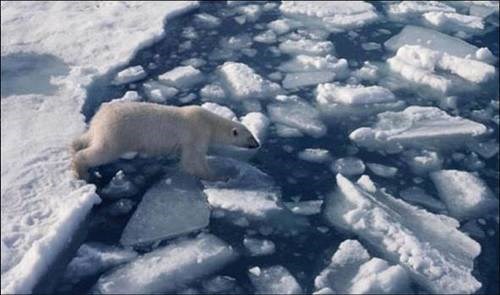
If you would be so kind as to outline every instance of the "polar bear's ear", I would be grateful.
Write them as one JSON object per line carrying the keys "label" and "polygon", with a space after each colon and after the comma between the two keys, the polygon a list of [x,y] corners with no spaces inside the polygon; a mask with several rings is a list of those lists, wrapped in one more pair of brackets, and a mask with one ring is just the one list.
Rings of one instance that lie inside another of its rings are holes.
{"label": "polar bear's ear", "polygon": [[238,136],[238,130],[235,128],[232,129],[232,134],[234,137]]}

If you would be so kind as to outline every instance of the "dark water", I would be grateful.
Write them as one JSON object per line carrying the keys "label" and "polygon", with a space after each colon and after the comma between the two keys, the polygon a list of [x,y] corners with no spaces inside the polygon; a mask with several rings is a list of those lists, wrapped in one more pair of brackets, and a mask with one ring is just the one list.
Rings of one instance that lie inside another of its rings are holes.
{"label": "dark water", "polygon": [[[202,2],[200,8],[169,21],[165,28],[165,37],[149,47],[139,50],[129,63],[99,78],[89,87],[85,104],[82,110],[88,122],[102,103],[122,96],[128,90],[136,90],[145,98],[141,83],[180,65],[183,60],[195,57],[203,58],[207,63],[199,68],[204,74],[209,74],[229,59],[209,60],[208,55],[219,46],[220,38],[266,30],[265,25],[281,16],[277,8],[264,12],[256,23],[250,22],[240,25],[234,19],[234,11],[221,2]],[[307,136],[296,138],[280,138],[271,130],[266,143],[249,162],[272,177],[281,188],[283,201],[291,201],[293,196],[301,195],[303,200],[321,199],[335,188],[334,175],[326,165],[306,162],[298,159],[295,153],[305,148],[325,148],[336,158],[354,155],[366,162],[374,162],[397,167],[400,172],[397,177],[389,179],[370,175],[375,183],[397,196],[399,191],[413,185],[415,176],[398,156],[382,154],[355,148],[348,138],[349,133],[356,128],[368,125],[375,120],[372,116],[361,122],[333,122],[328,125],[328,133],[323,137],[316,139]],[[346,239],[356,237],[331,228],[326,234],[314,230],[293,238],[274,236],[268,237],[277,245],[275,254],[263,257],[242,257],[218,273],[236,278],[245,293],[254,291],[247,276],[248,269],[255,265],[263,266],[281,264],[293,274],[306,292],[313,292],[314,278],[325,266],[340,242]],[[328,38],[334,44],[336,56],[358,64],[350,69],[360,67],[365,60],[381,62],[393,54],[380,50],[364,51],[359,43],[370,42],[382,43],[401,30],[402,24],[380,22],[354,31],[360,35],[353,39],[346,33],[331,34]],[[130,199],[139,204],[143,194],[162,174],[160,167],[176,165],[176,161],[163,158],[123,160],[97,168],[102,177],[93,179],[99,192],[121,168],[129,177],[143,176],[139,181],[134,180],[140,191]],[[482,247],[482,253],[476,260],[474,275],[484,284],[479,293],[498,294],[499,255],[498,223],[487,218],[487,225],[478,225],[486,230],[493,228],[496,234],[478,240]],[[122,231],[133,212],[119,217],[109,217],[104,213],[113,201],[105,200],[93,209],[85,242],[100,242],[117,246]],[[273,72],[278,65],[290,57],[286,55],[276,56],[269,50],[270,45],[254,42],[251,47],[258,51],[254,58],[239,53],[229,58],[247,64],[263,77]],[[459,115],[472,119],[471,111],[486,108],[491,99],[498,98],[498,80],[489,85],[461,99]],[[245,234],[245,230],[218,219],[212,219],[208,230],[238,249]],[[140,64],[149,74],[144,80],[118,86],[112,85],[111,80],[119,70]],[[479,175],[498,196],[498,189],[499,154],[492,158],[484,161],[485,167],[479,170]],[[498,27],[483,36],[476,36],[467,41],[478,46],[488,46],[494,55],[498,56]],[[59,293],[87,293],[99,277],[94,276],[72,286],[59,282]],[[394,93],[410,104],[436,105],[435,100],[425,100],[418,91],[401,90]],[[223,21],[215,30],[195,22],[193,16],[201,11],[217,16]],[[193,49],[183,51],[180,45],[187,39],[181,36],[188,27],[193,27],[200,37],[191,40]],[[314,86],[288,92],[312,102]],[[470,170],[461,162],[456,162],[445,156],[444,169]],[[425,176],[418,185],[433,196],[437,195],[434,185]],[[167,102],[173,105],[183,105],[176,99],[192,92],[196,94],[203,85],[181,92]],[[490,121],[483,123],[494,130],[489,136],[499,142],[498,125]],[[245,114],[240,106],[228,100],[224,103],[240,116]],[[313,216],[308,218],[313,226],[326,226],[321,216]],[[289,153],[284,150],[284,146],[291,147],[294,152]],[[202,104],[199,97],[189,104]],[[389,30],[390,34],[380,34],[379,29]],[[467,149],[458,149],[466,155],[471,155]],[[147,66],[153,62],[157,68],[151,69]],[[375,3],[376,8],[381,9],[381,4]],[[415,292],[422,291],[413,286]]]}

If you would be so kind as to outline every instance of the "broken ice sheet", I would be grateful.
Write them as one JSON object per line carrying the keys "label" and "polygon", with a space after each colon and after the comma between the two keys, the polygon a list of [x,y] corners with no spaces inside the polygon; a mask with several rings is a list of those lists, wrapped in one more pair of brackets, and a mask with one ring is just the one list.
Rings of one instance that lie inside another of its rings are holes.
{"label": "broken ice sheet", "polygon": [[112,84],[117,85],[125,84],[128,83],[143,79],[147,76],[147,74],[142,67],[142,66],[138,65],[138,66],[131,67],[123,70],[118,73],[112,82]]}
{"label": "broken ice sheet", "polygon": [[291,273],[287,269],[280,265],[270,266],[272,267],[261,268],[257,266],[249,269],[248,274],[251,281],[255,289],[255,294],[299,294],[303,292],[301,287]]}
{"label": "broken ice sheet", "polygon": [[481,287],[481,283],[471,274],[474,266],[474,259],[482,252],[479,244],[458,230],[459,222],[447,216],[434,214],[397,199],[377,188],[365,175],[360,183],[354,183],[337,173],[337,190],[327,198],[324,211],[325,217],[332,225],[357,235],[380,253],[381,257],[406,269],[414,281],[429,291],[435,293],[473,293]]}
{"label": "broken ice sheet", "polygon": [[237,254],[233,248],[214,235],[202,233],[195,238],[177,240],[166,246],[145,254],[126,264],[120,266],[101,276],[94,287],[93,291],[98,293],[133,294],[174,292],[183,289],[190,283],[208,275],[218,270],[228,263],[236,259]]}
{"label": "broken ice sheet", "polygon": [[120,241],[121,245],[140,245],[165,239],[204,228],[209,224],[210,211],[206,199],[202,192],[200,183],[195,177],[176,171],[171,170],[167,175],[146,192],[141,202],[132,216],[129,220],[122,234]]}
{"label": "broken ice sheet", "polygon": [[323,294],[328,293],[337,294],[399,294],[409,292],[409,279],[407,273],[404,268],[398,265],[391,265],[385,260],[375,257],[371,257],[365,248],[357,240],[345,240],[339,246],[337,250],[331,259],[331,263],[315,278],[314,282],[317,294]]}

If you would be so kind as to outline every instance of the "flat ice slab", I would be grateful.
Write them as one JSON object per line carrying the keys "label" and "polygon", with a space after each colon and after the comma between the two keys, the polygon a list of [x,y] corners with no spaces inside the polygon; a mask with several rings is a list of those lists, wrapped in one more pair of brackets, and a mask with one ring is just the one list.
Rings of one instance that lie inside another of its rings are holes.
{"label": "flat ice slab", "polygon": [[280,91],[280,86],[263,78],[259,75],[251,68],[245,64],[233,62],[225,62],[218,70],[219,75],[227,92],[230,92],[232,98],[237,100],[252,99],[258,98],[260,99],[272,97]]}
{"label": "flat ice slab", "polygon": [[298,20],[309,26],[318,27],[334,32],[346,30],[346,29],[357,28],[374,21],[378,19],[378,15],[374,7],[369,3],[362,1],[283,1],[279,9],[287,16]]}
{"label": "flat ice slab", "polygon": [[331,263],[315,278],[315,287],[317,292],[321,293],[329,290],[331,294],[401,294],[409,291],[409,278],[404,268],[398,265],[391,265],[385,260],[375,257],[371,257],[365,248],[356,240],[345,240],[339,246],[337,250],[331,259]]}
{"label": "flat ice slab", "polygon": [[210,166],[220,174],[229,175],[230,179],[226,182],[214,182],[202,181],[205,187],[204,191],[212,208],[223,212],[223,216],[230,219],[234,224],[247,226],[250,223],[269,226],[281,232],[299,231],[305,228],[308,224],[307,220],[294,214],[285,208],[280,200],[280,189],[274,183],[271,177],[249,164],[228,158],[216,157],[208,159]]}
{"label": "flat ice slab", "polygon": [[334,48],[333,45],[330,41],[318,41],[306,39],[302,39],[298,40],[287,40],[279,44],[279,48],[282,53],[293,55],[326,55],[331,54]]}
{"label": "flat ice slab", "polygon": [[136,81],[144,78],[148,75],[147,74],[142,67],[142,66],[138,65],[138,66],[131,67],[123,70],[118,73],[112,82],[112,84],[117,85],[123,84]]}
{"label": "flat ice slab", "polygon": [[454,170],[440,170],[429,174],[436,187],[440,197],[446,205],[451,215],[460,220],[486,216],[487,214],[498,210],[498,199],[495,198],[492,192],[480,178],[469,172]]}
{"label": "flat ice slab", "polygon": [[257,266],[250,269],[248,273],[251,281],[255,288],[255,294],[299,294],[303,292],[302,288],[300,286],[295,279],[287,269],[280,265],[277,265],[265,268],[261,268]]}
{"label": "flat ice slab", "polygon": [[148,253],[101,276],[94,287],[94,292],[102,293],[129,294],[162,293],[166,292],[171,293],[184,288],[191,282],[210,274],[216,271],[235,259],[237,255],[233,248],[212,234],[201,234],[195,238],[177,241]]}
{"label": "flat ice slab", "polygon": [[454,148],[464,144],[475,137],[486,132],[486,127],[479,123],[459,117],[452,117],[445,112],[435,107],[431,107],[411,106],[400,112],[385,112],[378,115],[378,121],[372,128],[364,127],[354,130],[348,137],[359,145],[370,149],[383,150],[390,152],[398,152],[409,147],[426,148],[431,147]]}
{"label": "flat ice slab", "polygon": [[183,89],[188,89],[193,86],[203,81],[203,74],[197,69],[190,65],[184,66],[177,67],[159,76],[158,79],[160,82],[173,87]]}
{"label": "flat ice slab", "polygon": [[326,134],[326,126],[321,121],[319,111],[304,100],[296,96],[278,96],[275,101],[267,106],[268,114],[272,122],[283,124],[289,127],[295,128],[313,137],[321,137]]}
{"label": "flat ice slab", "polygon": [[209,224],[210,211],[206,200],[201,189],[201,185],[197,179],[181,172],[169,173],[150,189],[145,194],[141,202],[126,226],[121,236],[120,243],[125,246],[143,244],[153,242],[198,230],[205,227]]}
{"label": "flat ice slab", "polygon": [[435,293],[473,293],[481,287],[481,283],[474,278],[471,273],[474,265],[474,258],[480,254],[481,248],[479,244],[457,229],[459,225],[458,221],[447,216],[434,214],[397,199],[377,188],[367,176],[363,176],[356,184],[341,175],[337,174],[337,190],[327,198],[324,213],[326,218],[331,224],[355,234],[379,251],[384,259],[403,266],[416,282],[429,291]]}

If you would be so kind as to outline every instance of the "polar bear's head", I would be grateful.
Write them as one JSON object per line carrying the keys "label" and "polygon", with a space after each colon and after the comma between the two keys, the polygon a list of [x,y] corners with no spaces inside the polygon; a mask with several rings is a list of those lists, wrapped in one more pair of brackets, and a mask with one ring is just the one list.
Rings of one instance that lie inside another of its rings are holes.
{"label": "polar bear's head", "polygon": [[235,146],[254,149],[259,147],[260,146],[258,142],[249,130],[242,124],[235,122],[233,122],[232,127],[231,125],[229,137],[231,138],[230,140],[230,144]]}

